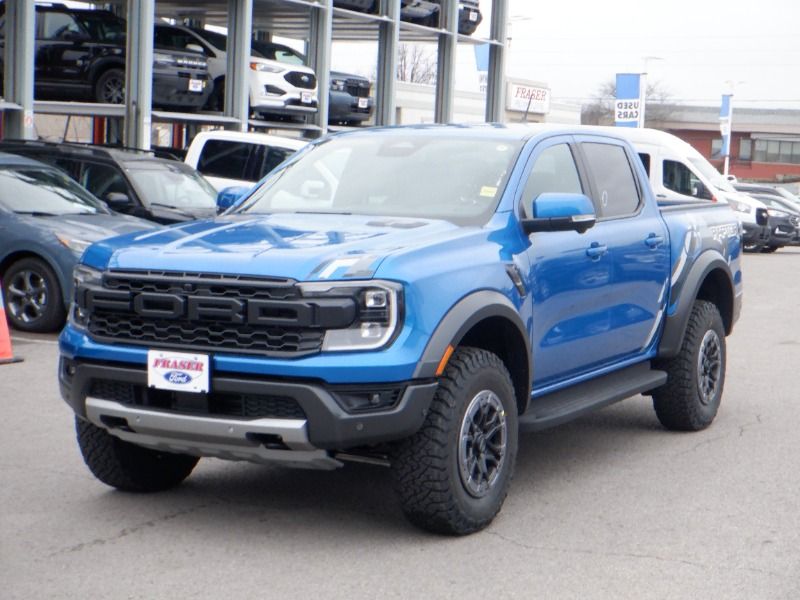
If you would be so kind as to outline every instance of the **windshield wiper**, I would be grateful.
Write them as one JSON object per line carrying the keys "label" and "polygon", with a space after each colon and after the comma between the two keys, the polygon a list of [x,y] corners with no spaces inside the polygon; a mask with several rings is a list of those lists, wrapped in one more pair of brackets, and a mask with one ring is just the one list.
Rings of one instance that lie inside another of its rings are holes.
{"label": "windshield wiper", "polygon": [[61,214],[57,214],[48,212],[40,211],[15,211],[14,210],[15,214],[20,214],[33,216],[38,217],[49,217],[64,216]]}
{"label": "windshield wiper", "polygon": [[191,213],[177,206],[159,202],[149,202],[150,206],[152,207],[154,206],[168,209],[177,212],[177,213],[188,217],[193,218],[196,216]]}

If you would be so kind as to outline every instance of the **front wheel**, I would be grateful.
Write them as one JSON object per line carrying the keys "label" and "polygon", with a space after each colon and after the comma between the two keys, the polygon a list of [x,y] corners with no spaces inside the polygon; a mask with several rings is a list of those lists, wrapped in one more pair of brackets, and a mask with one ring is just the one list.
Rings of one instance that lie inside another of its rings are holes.
{"label": "front wheel", "polygon": [[125,101],[125,73],[123,69],[112,68],[104,72],[96,81],[94,91],[95,101],[99,103],[118,104],[123,104]]}
{"label": "front wheel", "polygon": [[456,351],[442,377],[422,428],[413,436],[399,443],[393,456],[392,470],[404,512],[411,522],[424,529],[438,533],[462,535],[474,532],[488,525],[499,511],[505,499],[513,475],[518,445],[517,407],[511,378],[503,362],[494,354],[482,349],[463,347]]}
{"label": "front wheel", "polygon": [[15,328],[24,331],[42,333],[59,329],[64,322],[66,313],[61,290],[57,276],[49,266],[38,258],[24,258],[11,265],[7,270],[3,278],[3,286],[9,323]]}
{"label": "front wheel", "polygon": [[721,401],[726,369],[726,350],[724,326],[719,311],[713,303],[702,300],[695,300],[679,354],[673,358],[662,362],[659,367],[667,371],[667,383],[653,392],[654,407],[658,418],[664,427],[671,430],[696,431],[708,427],[715,418]]}
{"label": "front wheel", "polygon": [[135,492],[154,492],[169,489],[181,483],[191,472],[198,462],[198,457],[156,451],[123,441],[91,423],[76,417],[76,430],[79,446],[85,462],[94,476],[105,484],[124,491]]}

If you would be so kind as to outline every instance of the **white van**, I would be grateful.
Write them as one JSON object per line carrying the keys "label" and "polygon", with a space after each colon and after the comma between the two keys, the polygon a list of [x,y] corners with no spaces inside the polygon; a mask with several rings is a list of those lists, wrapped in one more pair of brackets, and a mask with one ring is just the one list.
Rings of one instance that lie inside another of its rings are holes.
{"label": "white van", "polygon": [[652,188],[659,201],[698,199],[725,202],[734,210],[743,228],[743,242],[746,249],[758,249],[769,243],[770,230],[766,205],[746,194],[736,191],[730,182],[721,175],[707,159],[688,143],[669,133],[647,128],[619,128],[614,128],[614,133],[626,138],[636,149],[648,173]]}
{"label": "white van", "polygon": [[218,130],[198,133],[193,139],[188,149],[184,162],[199,171],[218,191],[233,186],[250,187],[299,149],[307,145],[306,141],[265,134]]}

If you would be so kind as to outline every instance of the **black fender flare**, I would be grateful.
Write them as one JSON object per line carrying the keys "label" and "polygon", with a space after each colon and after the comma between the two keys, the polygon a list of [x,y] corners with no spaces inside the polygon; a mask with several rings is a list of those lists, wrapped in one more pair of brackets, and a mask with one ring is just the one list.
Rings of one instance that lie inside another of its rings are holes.
{"label": "black fender flare", "polygon": [[125,61],[119,57],[109,56],[101,59],[91,66],[89,77],[90,84],[93,88],[102,73],[111,68],[117,68],[125,70]]}
{"label": "black fender flare", "polygon": [[[674,314],[666,318],[657,354],[658,358],[670,358],[676,356],[680,350],[693,305],[699,294],[701,287],[710,273],[717,270],[725,274],[725,278],[728,284],[728,290],[721,291],[730,295],[730,307],[734,306],[734,286],[729,265],[723,256],[717,252],[709,250],[703,253],[694,263],[680,290],[680,297],[677,309]],[[733,318],[726,322],[726,334],[731,332]],[[725,317],[723,312],[723,321]]]}
{"label": "black fender flare", "polygon": [[530,388],[533,369],[530,340],[526,326],[517,309],[509,299],[499,292],[491,290],[481,290],[464,297],[450,308],[430,338],[414,372],[414,378],[426,379],[435,377],[437,369],[449,346],[456,347],[470,330],[478,323],[488,318],[499,317],[509,322],[517,331],[525,343],[524,352],[528,375],[526,401],[530,396]]}

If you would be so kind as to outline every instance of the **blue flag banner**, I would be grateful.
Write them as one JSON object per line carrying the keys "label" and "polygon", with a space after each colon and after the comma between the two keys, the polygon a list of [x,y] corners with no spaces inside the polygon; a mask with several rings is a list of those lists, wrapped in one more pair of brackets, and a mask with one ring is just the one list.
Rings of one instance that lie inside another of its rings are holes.
{"label": "blue flag banner", "polygon": [[642,121],[644,100],[641,96],[641,75],[637,73],[618,73],[616,76],[616,97],[614,113],[616,126],[633,127],[640,127],[644,125]]}
{"label": "blue flag banner", "polygon": [[720,154],[721,157],[730,157],[731,128],[732,118],[732,94],[723,94],[719,118],[720,124],[720,129],[722,137],[722,146]]}

